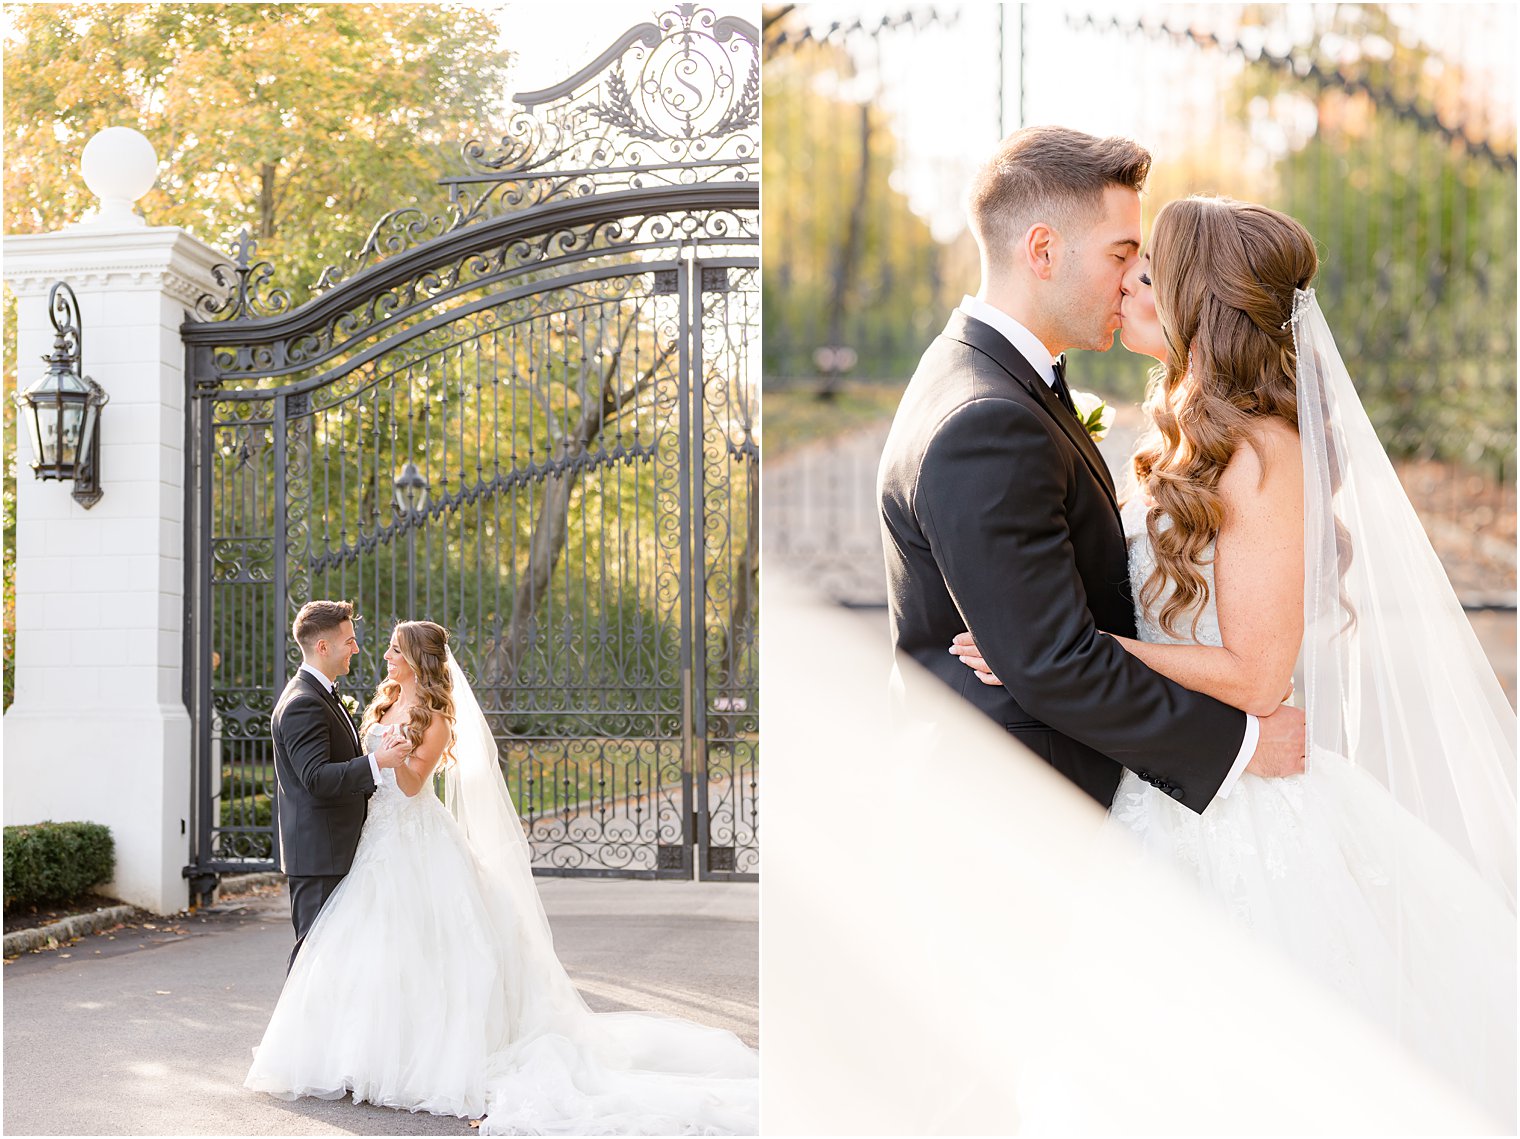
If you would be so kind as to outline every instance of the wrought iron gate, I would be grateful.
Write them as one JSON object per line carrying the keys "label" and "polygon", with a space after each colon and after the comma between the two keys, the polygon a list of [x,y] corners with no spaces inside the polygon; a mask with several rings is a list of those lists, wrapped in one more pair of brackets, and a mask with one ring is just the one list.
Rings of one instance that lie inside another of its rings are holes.
{"label": "wrought iron gate", "polygon": [[183,325],[192,408],[187,640],[196,752],[194,879],[200,893],[222,872],[274,867],[273,770],[268,718],[299,657],[289,626],[305,599],[355,600],[361,650],[344,685],[361,706],[384,671],[381,656],[395,621],[419,616],[442,623],[490,721],[541,874],[752,879],[756,876],[758,452],[758,54],[752,25],[686,4],[628,31],[594,62],[557,87],[525,95],[499,147],[465,146],[466,173],[441,179],[451,203],[441,216],[410,207],[383,216],[349,264],[325,270],[311,300],[294,308],[245,235],[221,278],[229,295],[201,300],[203,317]]}

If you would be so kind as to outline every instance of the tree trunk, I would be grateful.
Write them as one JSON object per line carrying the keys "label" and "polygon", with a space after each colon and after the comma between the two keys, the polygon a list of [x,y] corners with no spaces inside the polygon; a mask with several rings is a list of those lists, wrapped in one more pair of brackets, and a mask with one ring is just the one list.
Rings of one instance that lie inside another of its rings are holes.
{"label": "tree trunk", "polygon": [[819,399],[830,400],[836,395],[840,373],[839,349],[843,348],[843,321],[848,298],[858,266],[870,182],[871,106],[864,103],[860,106],[859,129],[860,162],[845,240],[839,248],[832,275],[833,288],[828,315],[827,348],[831,350],[833,362],[825,373],[819,393]]}
{"label": "tree trunk", "polygon": [[759,508],[758,463],[749,463],[748,468],[747,516],[744,545],[735,564],[728,626],[726,630],[722,658],[725,667],[718,687],[727,687],[733,695],[742,698],[739,671],[739,647],[743,640],[743,635],[753,620],[758,571],[757,560],[759,545]]}
{"label": "tree trunk", "polygon": [[624,393],[618,394],[612,387],[629,330],[626,330],[601,375],[596,398],[588,400],[575,427],[555,446],[551,460],[569,468],[546,478],[543,497],[533,525],[526,567],[519,577],[506,630],[488,651],[485,671],[491,683],[511,682],[515,679],[528,646],[531,623],[547,594],[550,581],[568,539],[570,504],[582,471],[577,462],[587,454],[607,423],[615,418],[648,387],[675,350],[674,344],[663,351]]}
{"label": "tree trunk", "polygon": [[276,170],[275,165],[267,162],[260,165],[259,218],[258,238],[261,242],[271,239],[275,236],[275,176]]}

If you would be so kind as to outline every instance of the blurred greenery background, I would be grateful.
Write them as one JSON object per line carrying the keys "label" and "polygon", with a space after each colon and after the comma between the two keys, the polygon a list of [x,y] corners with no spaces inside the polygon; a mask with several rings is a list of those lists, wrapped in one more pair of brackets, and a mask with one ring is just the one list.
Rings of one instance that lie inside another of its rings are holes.
{"label": "blurred greenery background", "polygon": [[[1491,5],[1447,6],[1437,25],[1398,5],[1129,5],[1113,18],[1071,7],[1003,21],[980,9],[914,9],[912,20],[866,8],[853,23],[843,5],[817,4],[769,11],[765,92],[766,374],[768,393],[856,381],[902,383],[957,298],[976,286],[976,250],[958,215],[959,187],[1018,112],[996,117],[999,36],[1025,61],[1023,120],[1133,136],[1152,148],[1156,161],[1146,197],[1147,221],[1165,201],[1195,191],[1265,202],[1302,220],[1321,245],[1320,297],[1385,441],[1397,454],[1458,460],[1512,481],[1514,472],[1516,193],[1512,88],[1495,84],[1493,68],[1513,67],[1514,15]],[[1072,361],[1073,375],[1112,394],[1136,399],[1143,390],[1146,363],[1116,351]],[[914,121],[931,98],[944,121],[935,141]],[[932,63],[958,49],[959,73],[930,81]],[[1045,84],[1037,63],[1063,60],[1058,80]],[[927,187],[915,167],[938,166]],[[1158,98],[1158,85],[1182,98]]]}

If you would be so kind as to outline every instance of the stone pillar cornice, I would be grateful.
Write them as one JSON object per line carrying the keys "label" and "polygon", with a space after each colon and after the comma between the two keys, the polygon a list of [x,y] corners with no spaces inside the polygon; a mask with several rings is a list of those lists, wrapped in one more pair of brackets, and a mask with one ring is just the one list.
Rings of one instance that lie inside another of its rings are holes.
{"label": "stone pillar cornice", "polygon": [[20,298],[45,294],[56,280],[66,279],[78,291],[102,289],[111,291],[147,289],[161,290],[192,309],[202,294],[224,295],[229,289],[214,282],[212,267],[230,262],[230,256],[177,227],[142,227],[122,230],[68,229],[46,234],[7,234],[3,240],[3,277]]}

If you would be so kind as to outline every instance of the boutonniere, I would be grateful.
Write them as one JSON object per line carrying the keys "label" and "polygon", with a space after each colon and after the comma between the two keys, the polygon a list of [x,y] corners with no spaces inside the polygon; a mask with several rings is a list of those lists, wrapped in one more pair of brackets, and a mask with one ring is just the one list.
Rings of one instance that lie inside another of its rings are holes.
{"label": "boutonniere", "polygon": [[1116,411],[1096,394],[1072,390],[1071,397],[1078,414],[1078,420],[1095,443],[1101,442],[1106,436],[1114,421]]}
{"label": "boutonniere", "polygon": [[348,694],[344,694],[339,697],[340,702],[349,715],[356,718],[360,712],[360,708],[358,702],[354,696]]}

